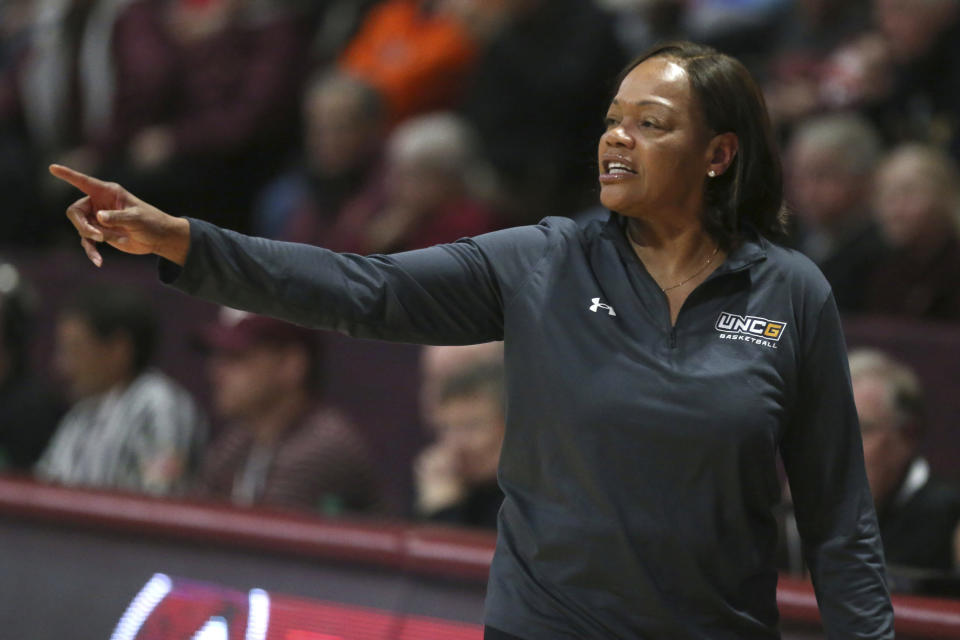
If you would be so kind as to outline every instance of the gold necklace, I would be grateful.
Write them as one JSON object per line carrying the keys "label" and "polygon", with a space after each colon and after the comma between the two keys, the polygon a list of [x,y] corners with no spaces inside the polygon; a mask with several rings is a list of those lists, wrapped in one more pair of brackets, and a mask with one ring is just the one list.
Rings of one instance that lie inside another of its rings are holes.
{"label": "gold necklace", "polygon": [[[661,291],[665,293],[668,291],[675,289],[689,282],[702,272],[712,261],[719,251],[719,245],[717,245],[714,250],[697,271],[687,278],[678,283],[665,288],[661,286]],[[627,236],[631,243],[639,247],[639,244],[632,238],[632,232],[629,226],[627,226]]]}
{"label": "gold necklace", "polygon": [[666,292],[679,287],[689,282],[702,272],[712,261],[714,257],[718,254],[719,248],[719,244],[712,253],[698,270],[690,276],[682,281],[674,285],[665,288],[661,288],[662,292]]}

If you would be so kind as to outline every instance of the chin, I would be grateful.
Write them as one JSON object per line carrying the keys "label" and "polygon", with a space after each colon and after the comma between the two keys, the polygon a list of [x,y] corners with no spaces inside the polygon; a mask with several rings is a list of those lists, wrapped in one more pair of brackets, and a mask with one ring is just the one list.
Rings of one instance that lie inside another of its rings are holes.
{"label": "chin", "polygon": [[611,211],[615,211],[623,215],[629,215],[625,212],[632,208],[629,199],[623,189],[616,185],[602,185],[600,193],[600,201],[603,206]]}
{"label": "chin", "polygon": [[632,209],[625,203],[620,200],[608,199],[601,198],[601,203],[603,207],[624,217],[640,217],[633,208]]}
{"label": "chin", "polygon": [[611,193],[610,187],[602,186],[600,192],[600,203],[606,208],[613,211],[617,211],[619,206],[622,204],[622,199]]}

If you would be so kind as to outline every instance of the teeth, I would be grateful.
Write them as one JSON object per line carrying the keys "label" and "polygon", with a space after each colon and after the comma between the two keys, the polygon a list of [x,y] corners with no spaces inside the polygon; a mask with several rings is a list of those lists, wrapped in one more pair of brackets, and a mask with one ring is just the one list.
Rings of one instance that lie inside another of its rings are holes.
{"label": "teeth", "polygon": [[622,163],[616,162],[610,162],[608,165],[608,173],[632,173],[632,170],[626,165]]}

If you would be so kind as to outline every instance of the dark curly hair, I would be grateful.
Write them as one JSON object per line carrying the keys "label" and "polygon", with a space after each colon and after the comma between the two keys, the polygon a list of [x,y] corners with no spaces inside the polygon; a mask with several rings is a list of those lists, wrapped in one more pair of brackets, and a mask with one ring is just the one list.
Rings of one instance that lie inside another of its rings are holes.
{"label": "dark curly hair", "polygon": [[783,183],[781,160],[762,94],[749,72],[739,61],[708,46],[681,41],[656,45],[633,60],[626,66],[617,79],[617,88],[632,70],[646,60],[659,57],[669,58],[685,69],[708,129],[717,134],[732,132],[738,136],[739,149],[730,167],[723,175],[707,180],[705,187],[704,227],[723,249],[729,250],[741,242],[745,222],[769,240],[780,241],[786,237],[787,214],[783,201]]}
{"label": "dark curly hair", "polygon": [[82,287],[61,307],[61,316],[76,318],[85,323],[97,337],[103,340],[125,335],[129,338],[132,348],[132,373],[139,374],[149,366],[153,358],[158,338],[159,329],[154,308],[137,290],[119,286]]}

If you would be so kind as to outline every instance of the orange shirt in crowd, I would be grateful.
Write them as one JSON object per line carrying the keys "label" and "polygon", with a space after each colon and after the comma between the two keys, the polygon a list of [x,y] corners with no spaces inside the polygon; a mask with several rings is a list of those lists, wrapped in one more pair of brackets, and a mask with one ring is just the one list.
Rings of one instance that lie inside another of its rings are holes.
{"label": "orange shirt in crowd", "polygon": [[452,17],[424,10],[418,0],[388,0],[373,9],[342,55],[339,63],[343,69],[366,80],[382,92],[388,104],[391,122],[398,122],[414,114],[454,106],[460,98],[464,82],[473,66],[478,49],[463,26]]}

